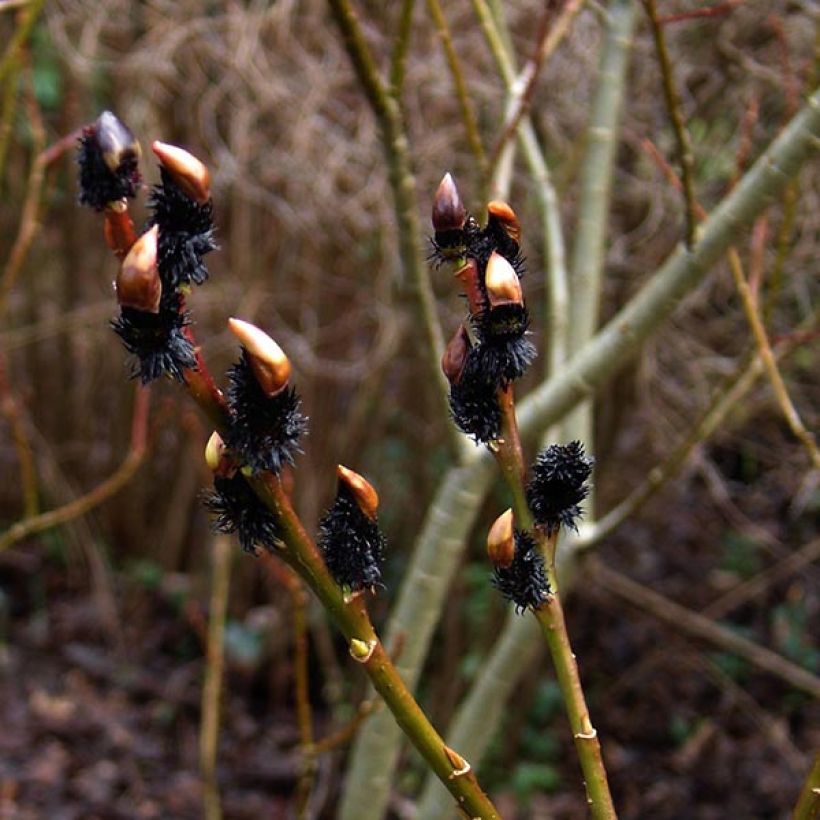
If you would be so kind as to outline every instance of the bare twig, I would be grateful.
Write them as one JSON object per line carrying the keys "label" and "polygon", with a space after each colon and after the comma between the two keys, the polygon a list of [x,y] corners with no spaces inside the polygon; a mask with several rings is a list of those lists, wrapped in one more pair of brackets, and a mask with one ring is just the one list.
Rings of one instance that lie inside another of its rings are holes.
{"label": "bare twig", "polygon": [[200,769],[203,780],[203,799],[205,820],[221,820],[222,814],[221,802],[216,774],[216,767],[221,707],[220,706],[224,673],[224,633],[230,582],[231,561],[233,552],[231,538],[218,534],[213,540],[210,609],[209,613],[206,664],[201,706],[202,714],[199,751]]}
{"label": "bare twig", "polygon": [[390,77],[391,93],[396,99],[400,99],[406,73],[406,65],[412,27],[412,18],[416,0],[403,0],[399,20],[399,28],[391,57]]}
{"label": "bare twig", "polygon": [[792,816],[792,820],[818,820],[820,816],[820,752],[815,754],[813,763],[808,773]]}
{"label": "bare twig", "polygon": [[725,15],[744,2],[744,0],[728,0],[728,1],[714,6],[700,9],[696,9],[689,11],[671,15],[662,16],[658,18],[658,22],[662,25],[666,25],[681,22],[689,21],[695,19],[711,18]]}
{"label": "bare twig", "polygon": [[478,124],[473,105],[469,95],[460,62],[455,50],[447,22],[439,0],[427,0],[427,7],[439,38],[449,67],[461,112],[461,116],[465,129],[468,143],[478,165],[483,184],[487,179],[489,168],[488,161],[478,128]]}
{"label": "bare twig", "polygon": [[649,18],[658,59],[667,109],[672,124],[677,146],[686,211],[686,245],[690,249],[694,246],[696,235],[697,215],[696,211],[693,176],[694,172],[694,158],[690,139],[686,129],[680,100],[674,82],[671,60],[666,43],[665,35],[657,13],[656,0],[643,0]]}
{"label": "bare twig", "polygon": [[85,514],[111,497],[126,485],[134,475],[145,457],[146,447],[149,390],[138,386],[136,390],[132,422],[131,441],[128,453],[119,468],[109,477],[88,493],[63,506],[31,518],[24,519],[13,525],[0,536],[0,552],[27,537],[67,522]]}
{"label": "bare twig", "polygon": [[820,699],[820,678],[776,653],[748,639],[700,614],[686,608],[612,569],[595,559],[590,559],[587,565],[591,571],[592,578],[600,583],[605,589],[685,633],[705,640],[741,657],[753,665],[778,677],[797,689],[808,693]]}
{"label": "bare twig", "polygon": [[814,468],[820,469],[820,451],[813,436],[806,428],[790,397],[769,342],[767,333],[760,317],[756,298],[746,281],[739,255],[735,248],[730,248],[728,257],[736,287],[743,303],[744,312],[753,334],[757,347],[781,410],[792,432],[804,445]]}
{"label": "bare twig", "polygon": [[557,19],[552,23],[552,18],[555,12],[555,1],[548,3],[540,22],[536,47],[514,83],[514,87],[522,89],[513,95],[512,104],[505,116],[504,130],[493,150],[489,163],[490,170],[496,167],[507,143],[515,137],[522,119],[529,111],[539,76],[544,67],[569,32],[575,18],[583,7],[585,0],[566,0]]}

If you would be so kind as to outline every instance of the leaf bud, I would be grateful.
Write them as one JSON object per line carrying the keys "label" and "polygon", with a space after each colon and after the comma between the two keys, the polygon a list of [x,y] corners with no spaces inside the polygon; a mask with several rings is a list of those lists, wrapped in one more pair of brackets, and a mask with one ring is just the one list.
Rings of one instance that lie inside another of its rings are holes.
{"label": "leaf bud", "polygon": [[436,233],[444,233],[463,230],[466,220],[466,211],[461,199],[452,175],[448,172],[441,180],[435,195],[432,212],[432,223]]}
{"label": "leaf bud", "polygon": [[131,130],[115,115],[110,111],[105,110],[101,113],[94,125],[94,134],[104,162],[107,167],[113,174],[117,174],[129,160],[135,165],[141,157],[141,146]]}
{"label": "leaf bud", "polygon": [[458,384],[461,378],[471,346],[470,338],[465,327],[462,323],[447,345],[441,360],[441,367],[450,384]]}
{"label": "leaf bud", "polygon": [[521,235],[521,228],[517,216],[509,204],[503,201],[495,200],[488,203],[487,207],[489,219],[496,222],[504,231],[510,239],[517,243],[520,243]]}

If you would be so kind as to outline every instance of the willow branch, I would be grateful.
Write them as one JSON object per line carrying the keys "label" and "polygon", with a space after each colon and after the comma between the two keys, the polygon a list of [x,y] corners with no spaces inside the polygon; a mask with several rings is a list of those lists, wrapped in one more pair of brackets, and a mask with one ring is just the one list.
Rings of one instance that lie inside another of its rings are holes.
{"label": "willow branch", "polygon": [[68,522],[85,514],[110,498],[126,485],[137,471],[145,457],[146,449],[149,392],[145,388],[137,387],[132,420],[131,441],[128,453],[119,468],[109,477],[88,493],[61,507],[33,517],[21,520],[0,535],[0,552],[20,541],[32,535]]}
{"label": "willow branch", "polygon": [[400,99],[401,92],[403,88],[406,74],[407,55],[412,31],[412,18],[416,0],[402,0],[399,22],[399,27],[391,56],[390,77],[391,93],[396,99]]}
{"label": "willow branch", "polygon": [[818,820],[820,816],[820,752],[816,752],[813,763],[804,783],[792,816],[792,820]]}
{"label": "willow branch", "polygon": [[736,286],[761,359],[765,367],[768,378],[774,391],[777,402],[792,432],[805,448],[815,469],[820,468],[820,452],[813,436],[806,428],[789,394],[779,369],[764,326],[759,314],[757,301],[746,280],[737,251],[733,247],[729,254],[729,263]]}
{"label": "willow branch", "polygon": [[482,182],[487,179],[489,170],[488,161],[480,135],[477,120],[472,102],[468,92],[461,65],[455,50],[445,16],[438,0],[427,0],[427,6],[445,55],[453,82],[469,147],[478,165]]}
{"label": "willow branch", "polygon": [[685,124],[680,99],[675,86],[670,56],[666,44],[665,34],[657,13],[656,0],[643,0],[649,18],[660,69],[665,101],[669,117],[673,128],[681,171],[686,213],[686,246],[691,249],[695,245],[697,222],[693,179],[694,171],[694,157],[690,140]]}
{"label": "willow branch", "polygon": [[44,0],[31,0],[21,19],[0,61],[0,86],[4,83],[8,74],[14,70],[15,62],[20,51],[25,45],[44,6]]}
{"label": "willow branch", "polygon": [[627,602],[649,613],[685,634],[707,641],[739,656],[753,665],[785,681],[795,688],[808,693],[816,698],[820,698],[820,678],[776,653],[697,613],[686,608],[593,559],[589,561],[592,577],[606,589]]}
{"label": "willow branch", "polygon": [[[339,29],[359,83],[379,124],[394,200],[400,256],[406,278],[413,286],[417,319],[426,337],[426,360],[431,385],[435,385],[442,418],[448,418],[448,385],[439,365],[444,341],[436,310],[435,300],[426,264],[422,252],[424,241],[417,210],[415,178],[412,171],[407,138],[398,101],[385,88],[370,50],[365,40],[358,21],[348,0],[328,0],[332,16]],[[453,430],[450,434],[453,452],[460,455],[464,452],[463,443]]]}
{"label": "willow branch", "polygon": [[200,769],[203,780],[203,799],[205,820],[221,820],[222,812],[216,773],[216,766],[220,719],[220,706],[224,674],[224,634],[229,591],[232,550],[231,540],[227,536],[219,535],[212,540],[211,594],[209,612],[205,676],[202,694],[202,719],[200,731],[199,753]]}

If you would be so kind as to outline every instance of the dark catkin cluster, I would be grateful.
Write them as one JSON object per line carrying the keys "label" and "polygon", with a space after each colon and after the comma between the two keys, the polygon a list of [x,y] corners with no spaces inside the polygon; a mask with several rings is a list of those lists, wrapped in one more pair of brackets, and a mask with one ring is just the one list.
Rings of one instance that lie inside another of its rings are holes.
{"label": "dark catkin cluster", "polygon": [[104,159],[98,139],[98,124],[85,127],[79,142],[77,160],[79,167],[79,193],[78,197],[80,204],[101,212],[110,203],[126,198],[134,198],[141,182],[138,164],[138,157],[132,153],[125,154],[114,171],[110,170]]}
{"label": "dark catkin cluster", "polygon": [[532,468],[532,477],[527,487],[527,500],[537,525],[543,528],[549,533],[553,533],[561,526],[577,529],[576,522],[583,512],[580,505],[589,493],[588,481],[594,465],[594,459],[586,456],[581,442],[574,441],[566,445],[551,445],[539,454]]}
{"label": "dark catkin cluster", "polygon": [[184,328],[189,322],[187,312],[181,309],[179,295],[171,292],[168,299],[162,298],[158,313],[154,313],[123,307],[119,316],[111,322],[113,330],[120,338],[127,351],[135,357],[132,377],[139,377],[144,385],[164,375],[182,383],[185,378],[185,370],[195,369],[197,363],[194,347],[184,333]]}
{"label": "dark catkin cluster", "polygon": [[458,428],[477,442],[488,442],[499,438],[501,431],[501,413],[496,396],[496,384],[492,379],[488,379],[481,358],[480,347],[472,347],[468,353],[464,368],[458,381],[451,384],[449,400],[450,408],[453,419]]}
{"label": "dark catkin cluster", "polygon": [[203,499],[204,505],[214,516],[212,523],[214,531],[229,534],[236,533],[242,549],[253,554],[257,554],[257,547],[261,546],[269,551],[274,551],[277,543],[280,539],[276,519],[255,494],[242,476],[237,473],[231,478],[219,476],[215,477],[213,490],[206,493]]}
{"label": "dark catkin cluster", "polygon": [[[524,262],[518,240],[519,230],[513,211],[502,203],[490,203],[487,224],[482,228],[472,216],[465,214],[461,205],[454,205],[455,200],[452,187],[449,191],[450,209],[442,207],[437,214],[434,208],[434,227],[437,215],[443,223],[442,229],[437,229],[433,241],[433,257],[436,263],[459,260],[467,262],[458,275],[467,291],[470,308],[469,324],[474,338],[463,372],[455,379],[448,374],[451,384],[450,406],[453,418],[460,430],[477,441],[486,443],[499,436],[501,416],[497,401],[497,391],[522,377],[536,356],[536,349],[528,337],[530,320],[518,282],[524,273]],[[506,284],[494,292],[488,289],[487,272],[495,253],[506,261]]]}
{"label": "dark catkin cluster", "polygon": [[494,567],[492,582],[503,596],[514,603],[517,613],[521,614],[528,608],[537,608],[547,600],[551,592],[545,570],[544,559],[533,537],[527,533],[516,529],[514,533],[515,550],[513,559],[508,567]]}
{"label": "dark catkin cluster", "polygon": [[201,204],[196,202],[180,189],[166,169],[161,168],[162,183],[153,188],[149,202],[152,213],[148,226],[159,224],[158,265],[164,289],[178,289],[181,285],[202,284],[207,280],[209,273],[203,259],[205,255],[217,248],[214,238],[213,211],[212,201]]}
{"label": "dark catkin cluster", "polygon": [[225,436],[225,444],[238,458],[242,464],[247,465],[255,472],[268,471],[278,474],[286,464],[293,464],[295,457],[300,451],[299,440],[307,427],[307,419],[299,412],[300,400],[294,388],[286,387],[272,397],[265,394],[252,370],[247,353],[243,348],[241,359],[231,367],[228,373],[229,385],[227,392],[227,399],[231,414],[231,425]]}
{"label": "dark catkin cluster", "polygon": [[321,519],[319,527],[319,545],[330,573],[339,585],[355,592],[372,588],[380,584],[385,540],[376,520],[371,518],[364,513],[347,487],[340,485],[334,503]]}

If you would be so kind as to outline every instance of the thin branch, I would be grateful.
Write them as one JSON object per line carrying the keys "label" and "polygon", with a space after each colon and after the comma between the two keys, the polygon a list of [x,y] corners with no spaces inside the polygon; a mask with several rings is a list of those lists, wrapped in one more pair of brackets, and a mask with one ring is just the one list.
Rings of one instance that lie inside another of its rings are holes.
{"label": "thin branch", "polygon": [[818,820],[820,816],[820,752],[816,752],[812,766],[805,780],[791,820]]}
{"label": "thin branch", "polygon": [[489,164],[491,170],[496,168],[507,143],[516,135],[522,118],[529,112],[539,76],[546,64],[570,31],[573,21],[583,7],[585,0],[568,0],[563,6],[557,20],[553,24],[551,19],[554,14],[556,3],[552,0],[543,14],[539,28],[536,47],[514,83],[514,87],[522,89],[511,97],[511,105],[505,116],[504,131],[494,147]]}
{"label": "thin branch", "polygon": [[224,634],[230,583],[231,563],[233,552],[231,538],[218,534],[212,541],[211,595],[209,613],[205,675],[201,703],[202,717],[200,730],[199,753],[200,769],[203,780],[203,799],[205,820],[221,820],[222,814],[221,802],[216,774],[216,766],[220,720],[220,706],[224,675]]}
{"label": "thin branch", "polygon": [[4,83],[8,73],[12,71],[20,49],[25,45],[42,10],[45,0],[31,0],[7,47],[5,52],[0,60],[0,86]]}
{"label": "thin branch", "polygon": [[391,57],[390,78],[391,94],[398,100],[403,89],[406,72],[407,57],[412,29],[412,22],[415,0],[403,0],[399,20],[399,27]]}
{"label": "thin branch", "polygon": [[489,170],[488,161],[481,138],[472,101],[469,95],[460,62],[454,46],[448,25],[442,9],[439,0],[427,0],[427,6],[445,55],[452,78],[469,146],[478,165],[482,183],[487,179]]}
{"label": "thin branch", "polygon": [[695,208],[694,181],[694,158],[690,138],[686,129],[680,100],[675,86],[670,56],[666,44],[665,34],[657,13],[656,0],[643,0],[649,18],[658,59],[667,109],[673,128],[678,152],[686,211],[686,244],[689,249],[693,248],[696,238],[697,216]]}
{"label": "thin branch", "polygon": [[149,391],[138,386],[136,390],[132,422],[131,441],[128,453],[119,468],[109,477],[88,493],[63,506],[31,518],[21,520],[0,535],[0,552],[20,541],[32,535],[65,523],[81,516],[98,506],[115,494],[129,482],[145,459],[146,447]]}
{"label": "thin branch", "polygon": [[785,681],[796,689],[806,692],[816,698],[820,698],[820,678],[776,653],[746,638],[698,613],[684,607],[637,582],[606,566],[596,559],[590,559],[587,565],[591,571],[591,577],[604,588],[620,598],[686,634],[706,641],[735,654],[757,667]]}
{"label": "thin branch", "polygon": [[379,707],[379,702],[374,700],[366,700],[361,703],[355,715],[345,726],[314,744],[313,753],[318,756],[349,743],[355,736],[361,726],[367,719]]}
{"label": "thin branch", "polygon": [[759,314],[755,294],[751,291],[744,275],[739,255],[735,249],[731,247],[728,258],[735,284],[742,301],[745,314],[752,331],[759,354],[762,360],[779,406],[792,432],[803,444],[815,469],[820,469],[820,451],[813,436],[806,428],[789,394],[779,369],[766,332]]}
{"label": "thin branch", "polygon": [[[415,178],[412,172],[407,138],[398,102],[385,87],[349,0],[328,0],[332,16],[338,27],[358,80],[379,124],[394,199],[400,257],[407,279],[413,285],[417,319],[426,336],[426,360],[431,385],[435,386],[442,419],[448,418],[448,383],[440,367],[440,359],[444,346],[444,340],[436,309],[435,299],[427,267],[422,252],[424,242],[417,211]],[[465,445],[451,425],[447,427],[454,454],[465,454]]]}
{"label": "thin branch", "polygon": [[727,15],[737,7],[742,4],[745,0],[728,0],[728,1],[714,6],[701,9],[697,9],[677,14],[662,16],[658,18],[659,25],[665,25],[697,19],[710,18]]}

